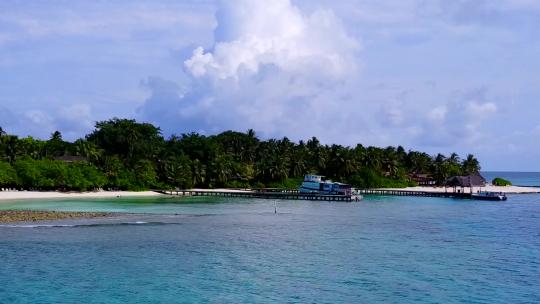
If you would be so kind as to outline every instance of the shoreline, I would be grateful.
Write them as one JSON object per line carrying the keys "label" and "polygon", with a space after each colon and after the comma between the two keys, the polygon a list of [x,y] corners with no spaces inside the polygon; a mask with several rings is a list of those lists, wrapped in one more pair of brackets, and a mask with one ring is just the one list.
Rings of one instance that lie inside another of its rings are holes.
{"label": "shoreline", "polygon": [[84,192],[69,192],[47,191],[0,191],[0,203],[4,200],[15,200],[38,199],[79,198],[107,198],[130,197],[153,197],[162,196],[162,194],[152,191],[143,191],[139,192],[131,191],[106,191]]}
{"label": "shoreline", "polygon": [[[152,191],[106,191],[84,192],[70,192],[48,191],[0,191],[0,204],[3,201],[40,199],[73,199],[96,198],[149,197],[167,197],[168,195]],[[480,190],[494,192],[501,192],[507,194],[540,194],[540,187],[506,186],[498,186],[488,185],[482,188],[476,187],[473,188],[473,192]],[[453,188],[425,186],[415,186],[417,187],[395,188],[379,188],[382,190],[398,190],[424,192],[453,192]],[[215,189],[190,189],[195,191],[200,190],[211,192],[248,192],[252,189],[237,189],[217,188]],[[470,188],[464,188],[463,193],[470,193]],[[461,191],[461,188],[456,189]]]}

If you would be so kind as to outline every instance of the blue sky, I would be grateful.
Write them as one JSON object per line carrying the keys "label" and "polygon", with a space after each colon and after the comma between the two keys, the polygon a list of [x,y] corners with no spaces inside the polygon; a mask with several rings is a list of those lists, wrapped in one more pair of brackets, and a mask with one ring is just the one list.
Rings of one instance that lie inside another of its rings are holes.
{"label": "blue sky", "polygon": [[68,140],[77,138],[92,130],[95,121],[115,116],[139,119],[160,125],[165,135],[195,131],[210,134],[229,129],[244,131],[253,127],[262,138],[287,136],[295,140],[317,136],[324,143],[378,145],[403,145],[406,149],[477,155],[486,170],[540,171],[540,2],[535,0],[348,0],[132,1],[5,1],[0,1],[0,125],[10,133],[46,138],[55,130],[60,130]]}

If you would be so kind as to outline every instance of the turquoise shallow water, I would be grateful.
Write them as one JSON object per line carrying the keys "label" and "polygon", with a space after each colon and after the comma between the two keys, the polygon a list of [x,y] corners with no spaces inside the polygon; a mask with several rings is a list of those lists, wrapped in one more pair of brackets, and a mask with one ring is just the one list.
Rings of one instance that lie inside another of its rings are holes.
{"label": "turquoise shallow water", "polygon": [[186,199],[123,199],[1,202],[0,208],[97,211],[125,211],[145,214],[122,215],[110,219],[63,221],[51,225],[0,226],[0,303],[376,303],[540,303],[540,195],[511,196],[507,202],[485,202],[431,198],[373,197],[357,203],[277,201],[278,214],[274,214],[274,201],[267,200],[190,198]]}

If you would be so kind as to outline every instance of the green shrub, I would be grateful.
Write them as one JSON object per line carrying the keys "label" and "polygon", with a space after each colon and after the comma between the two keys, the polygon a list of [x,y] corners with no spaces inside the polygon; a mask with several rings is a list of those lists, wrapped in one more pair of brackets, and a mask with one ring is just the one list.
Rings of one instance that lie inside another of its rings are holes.
{"label": "green shrub", "polygon": [[497,177],[492,180],[492,184],[496,186],[511,186],[512,184],[511,182],[502,178]]}
{"label": "green shrub", "polygon": [[366,189],[373,188],[404,188],[410,186],[414,186],[415,183],[403,178],[393,178],[382,176],[375,171],[370,169],[363,169],[358,173],[352,176],[348,181],[353,187]]}
{"label": "green shrub", "polygon": [[106,177],[95,166],[86,162],[66,163],[60,161],[50,160],[36,160],[29,158],[26,158],[15,161],[14,168],[20,180],[21,185],[26,189],[49,190],[68,190],[85,191],[100,188],[106,183]]}
{"label": "green shrub", "polygon": [[255,189],[262,189],[266,187],[265,184],[261,183],[262,182],[258,182],[254,184],[253,187]]}
{"label": "green shrub", "polygon": [[302,183],[303,179],[303,177],[300,177],[296,178],[287,178],[282,181],[271,182],[267,184],[267,188],[272,188],[293,189],[298,189]]}
{"label": "green shrub", "polygon": [[228,188],[240,188],[244,189],[246,188],[250,188],[250,187],[249,183],[245,181],[241,181],[233,180],[234,181],[229,181],[224,185]]}
{"label": "green shrub", "polygon": [[4,162],[0,162],[0,186],[14,186],[18,184],[18,181],[17,174],[14,168],[8,163]]}
{"label": "green shrub", "polygon": [[418,185],[418,183],[417,182],[412,180],[408,180],[407,185],[408,183],[408,187],[417,187]]}

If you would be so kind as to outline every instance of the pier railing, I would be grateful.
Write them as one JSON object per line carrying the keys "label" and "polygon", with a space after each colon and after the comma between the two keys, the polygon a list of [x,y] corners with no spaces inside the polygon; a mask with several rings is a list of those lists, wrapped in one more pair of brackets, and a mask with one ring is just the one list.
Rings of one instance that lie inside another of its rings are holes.
{"label": "pier railing", "polygon": [[415,191],[407,190],[385,189],[357,189],[356,192],[362,195],[370,195],[393,196],[406,196],[429,197],[435,197],[458,198],[471,198],[471,193],[455,192],[429,191]]}
{"label": "pier railing", "polygon": [[308,193],[301,193],[300,191],[292,189],[284,189],[270,188],[268,189],[242,189],[222,191],[216,190],[155,190],[158,192],[169,195],[178,196],[200,196],[223,197],[236,197],[251,198],[274,199],[299,200],[326,201],[352,201],[357,199],[356,195],[361,195],[366,196],[370,195],[393,196],[436,197],[470,199],[471,193],[455,192],[425,191],[397,190],[395,189],[356,189],[353,195],[322,194]]}
{"label": "pier railing", "polygon": [[287,190],[279,192],[277,191],[262,191],[258,190],[244,191],[238,190],[228,191],[182,190],[161,190],[160,193],[178,196],[199,196],[222,197],[236,197],[251,198],[274,199],[297,200],[327,201],[352,201],[352,197],[347,195],[331,195],[319,194],[301,193],[297,190]]}

